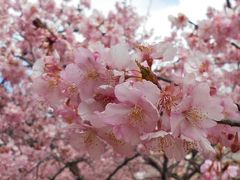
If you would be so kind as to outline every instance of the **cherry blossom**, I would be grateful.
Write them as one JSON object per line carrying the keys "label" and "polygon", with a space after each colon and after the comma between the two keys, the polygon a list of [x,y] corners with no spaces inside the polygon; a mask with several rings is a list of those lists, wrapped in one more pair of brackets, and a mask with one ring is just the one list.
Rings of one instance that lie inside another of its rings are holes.
{"label": "cherry blossom", "polygon": [[239,1],[226,1],[222,11],[209,7],[206,19],[193,22],[181,12],[176,17],[168,16],[173,28],[169,35],[154,42],[147,41],[152,32],[139,33],[140,28],[144,28],[143,19],[128,2],[117,2],[114,10],[104,13],[92,8],[90,0],[80,0],[78,6],[71,6],[68,1],[57,2],[53,0],[32,2],[26,0],[14,1],[0,0],[0,23],[2,27],[0,31],[0,144],[0,172],[3,179],[76,179],[135,179],[139,178],[160,179],[190,179],[239,178],[239,172],[237,155],[240,149],[240,108],[239,61],[240,57],[239,14]]}

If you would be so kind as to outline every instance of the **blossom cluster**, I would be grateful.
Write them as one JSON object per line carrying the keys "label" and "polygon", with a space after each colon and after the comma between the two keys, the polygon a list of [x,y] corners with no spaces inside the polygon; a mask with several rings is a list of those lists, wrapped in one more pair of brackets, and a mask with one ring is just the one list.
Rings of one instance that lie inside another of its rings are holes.
{"label": "blossom cluster", "polygon": [[[172,23],[173,31],[171,35],[155,43],[147,44],[146,41],[152,33],[136,34],[144,19],[137,14],[133,8],[126,3],[116,3],[115,10],[105,15],[97,10],[91,9],[91,0],[81,0],[78,7],[68,5],[69,1],[63,1],[60,6],[53,0],[40,0],[35,3],[25,0],[10,1],[0,0],[0,26],[0,102],[0,173],[2,179],[13,179],[17,177],[27,179],[57,179],[94,178],[98,177],[103,179],[114,175],[120,168],[116,166],[121,162],[125,163],[133,159],[132,167],[115,177],[125,178],[134,177],[137,170],[139,177],[147,172],[151,177],[156,174],[162,178],[179,176],[179,179],[190,179],[190,174],[194,175],[195,167],[201,167],[195,172],[201,172],[205,179],[222,173],[222,178],[235,177],[240,173],[233,160],[224,163],[220,161],[215,146],[226,147],[232,153],[240,152],[240,112],[239,50],[240,46],[239,25],[239,0],[226,10],[220,11],[209,8],[207,12],[208,18],[195,24],[183,14],[179,13],[177,17],[170,16],[169,19]],[[157,166],[158,162],[174,168],[167,173]],[[153,164],[157,173],[151,173],[150,167],[144,167]],[[203,165],[202,157],[209,158]],[[201,157],[195,154],[196,150],[201,153]],[[177,164],[175,160],[185,159]],[[86,153],[90,153],[91,159]]]}
{"label": "blossom cluster", "polygon": [[[215,130],[218,122],[224,119],[227,112],[232,113],[237,113],[237,108],[232,101],[232,108],[224,107],[224,99],[216,94],[213,88],[206,82],[199,82],[194,79],[192,74],[186,74],[181,82],[168,84],[159,82],[157,75],[152,72],[151,68],[146,61],[138,61],[135,57],[141,57],[140,51],[130,52],[127,44],[123,43],[107,48],[97,47],[93,50],[81,47],[74,50],[74,60],[63,69],[52,59],[43,59],[36,62],[33,68],[37,73],[33,85],[36,92],[41,95],[48,104],[70,124],[69,131],[69,141],[72,146],[79,151],[85,150],[95,157],[99,157],[105,150],[105,145],[108,144],[117,152],[124,155],[130,155],[141,143],[145,147],[147,151],[160,152],[164,152],[168,157],[172,157],[176,159],[181,159],[191,150],[195,149],[206,155],[209,155],[215,152],[208,139],[208,133]],[[163,59],[167,57],[169,49],[164,49],[167,43],[162,43],[158,45],[158,51],[153,51],[149,56],[157,55]],[[172,47],[172,56],[176,52],[174,47]],[[238,129],[236,129],[234,134],[238,137]]]}

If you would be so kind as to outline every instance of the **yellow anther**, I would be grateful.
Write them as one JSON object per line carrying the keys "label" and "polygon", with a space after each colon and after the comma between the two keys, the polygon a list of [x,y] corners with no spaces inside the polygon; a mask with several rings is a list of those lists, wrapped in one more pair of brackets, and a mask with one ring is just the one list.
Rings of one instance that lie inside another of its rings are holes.
{"label": "yellow anther", "polygon": [[144,112],[142,108],[136,105],[131,109],[130,115],[129,113],[130,124],[135,127],[141,125],[142,125],[144,117]]}

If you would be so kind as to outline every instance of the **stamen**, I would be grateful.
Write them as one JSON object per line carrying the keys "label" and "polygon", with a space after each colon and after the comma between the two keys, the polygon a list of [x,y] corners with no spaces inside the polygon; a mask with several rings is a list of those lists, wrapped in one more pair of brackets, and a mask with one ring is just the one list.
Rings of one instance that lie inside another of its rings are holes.
{"label": "stamen", "polygon": [[129,115],[130,123],[133,127],[138,127],[139,125],[141,126],[143,125],[144,113],[142,108],[136,105],[132,108],[132,109]]}
{"label": "stamen", "polygon": [[161,97],[159,101],[159,109],[163,110],[161,109],[163,109],[169,114],[170,114],[172,107],[176,106],[177,104],[177,98],[175,96],[171,96],[170,94],[163,92],[161,95]]}
{"label": "stamen", "polygon": [[90,79],[94,80],[98,79],[99,75],[97,71],[93,70],[91,72],[90,70],[87,74],[87,77]]}
{"label": "stamen", "polygon": [[108,132],[110,133],[106,133],[107,136],[111,144],[112,143],[114,145],[123,145],[126,143],[124,141],[117,139],[113,132]]}
{"label": "stamen", "polygon": [[95,138],[95,134],[91,132],[88,132],[84,137],[84,142],[85,144],[90,145],[92,144]]}
{"label": "stamen", "polygon": [[194,108],[191,109],[183,112],[183,113],[188,121],[194,126],[198,126],[200,121],[203,121],[206,117],[207,116],[203,114],[196,109]]}

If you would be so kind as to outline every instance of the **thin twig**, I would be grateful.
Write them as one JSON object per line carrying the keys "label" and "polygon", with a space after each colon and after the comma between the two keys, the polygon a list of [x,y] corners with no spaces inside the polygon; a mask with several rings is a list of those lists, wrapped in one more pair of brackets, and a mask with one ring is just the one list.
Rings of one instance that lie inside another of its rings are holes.
{"label": "thin twig", "polygon": [[240,112],[240,104],[236,103],[235,103],[237,107],[239,112]]}
{"label": "thin twig", "polygon": [[159,165],[158,162],[157,162],[152,158],[149,156],[143,156],[143,158],[147,164],[153,166],[151,167],[155,168],[161,175],[162,169]]}
{"label": "thin twig", "polygon": [[231,9],[232,7],[230,0],[226,0],[226,3],[227,7]]}
{"label": "thin twig", "polygon": [[163,81],[167,83],[172,83],[176,86],[178,86],[178,84],[177,84],[171,80],[165,77],[159,76],[157,76],[157,79]]}
{"label": "thin twig", "polygon": [[164,180],[168,180],[168,159],[165,154],[163,157],[164,158],[163,162],[162,173],[162,179]]}
{"label": "thin twig", "polygon": [[64,166],[57,171],[51,178],[48,179],[51,180],[55,180],[57,176],[63,172],[66,168],[70,168],[69,169],[73,174],[74,175],[75,175],[78,180],[82,179],[84,178],[80,175],[79,170],[77,166],[78,163],[83,161],[87,161],[86,160],[85,158],[78,158],[80,159],[76,159],[72,161],[65,163],[64,162]]}
{"label": "thin twig", "polygon": [[137,153],[135,155],[129,158],[125,158],[125,159],[120,165],[116,167],[112,173],[105,179],[107,180],[111,180],[111,179],[120,169],[126,165],[131,161],[136,158],[140,156],[140,155],[141,154]]}
{"label": "thin twig", "polygon": [[235,44],[237,43],[231,42],[231,45],[238,49],[240,49],[239,45]]}
{"label": "thin twig", "polygon": [[2,78],[2,81],[0,82],[1,86],[2,84],[3,86],[6,81],[6,79]]}
{"label": "thin twig", "polygon": [[188,23],[192,24],[193,25],[195,30],[197,30],[199,28],[198,25],[189,20],[188,19]]}
{"label": "thin twig", "polygon": [[32,67],[33,65],[33,63],[29,60],[23,56],[17,55],[15,55],[12,51],[12,55],[17,58],[27,63],[28,67]]}
{"label": "thin twig", "polygon": [[161,80],[168,83],[172,83],[173,81],[164,77],[159,76],[157,77],[159,81],[160,80]]}
{"label": "thin twig", "polygon": [[237,127],[240,127],[240,121],[238,122],[226,119],[216,122],[219,124],[223,124]]}

